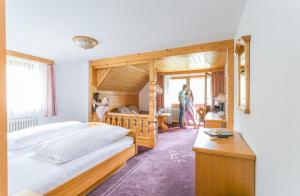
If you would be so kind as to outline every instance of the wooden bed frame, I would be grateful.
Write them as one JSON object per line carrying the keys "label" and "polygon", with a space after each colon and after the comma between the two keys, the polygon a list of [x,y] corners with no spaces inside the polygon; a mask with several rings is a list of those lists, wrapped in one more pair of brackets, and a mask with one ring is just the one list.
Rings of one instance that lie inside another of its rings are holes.
{"label": "wooden bed frame", "polygon": [[126,161],[131,158],[137,154],[137,148],[136,135],[137,135],[135,131],[130,131],[128,135],[134,137],[134,144],[115,155],[109,158],[79,175],[56,187],[44,194],[46,196],[51,196],[80,195],[85,195],[92,190],[102,183],[120,169],[126,165]]}

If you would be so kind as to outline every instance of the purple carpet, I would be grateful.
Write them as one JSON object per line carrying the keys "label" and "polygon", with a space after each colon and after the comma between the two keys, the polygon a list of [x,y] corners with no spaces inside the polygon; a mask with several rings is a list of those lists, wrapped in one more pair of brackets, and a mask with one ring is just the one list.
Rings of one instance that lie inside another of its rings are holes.
{"label": "purple carpet", "polygon": [[159,196],[194,196],[194,181],[195,177],[194,170],[194,155],[192,148],[196,135],[196,130],[192,129],[181,129],[171,128],[167,133],[159,133],[158,135],[156,148],[152,150],[139,149],[140,153],[128,161],[126,167],[121,170],[98,187],[89,194],[91,196],[148,196],[152,195]]}

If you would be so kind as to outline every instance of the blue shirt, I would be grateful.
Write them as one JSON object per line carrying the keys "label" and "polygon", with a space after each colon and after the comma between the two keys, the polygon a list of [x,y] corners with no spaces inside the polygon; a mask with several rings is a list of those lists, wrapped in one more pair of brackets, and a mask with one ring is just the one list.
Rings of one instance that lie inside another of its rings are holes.
{"label": "blue shirt", "polygon": [[182,105],[186,104],[186,92],[183,90],[181,90],[179,94],[179,99],[181,100],[181,104],[184,104]]}

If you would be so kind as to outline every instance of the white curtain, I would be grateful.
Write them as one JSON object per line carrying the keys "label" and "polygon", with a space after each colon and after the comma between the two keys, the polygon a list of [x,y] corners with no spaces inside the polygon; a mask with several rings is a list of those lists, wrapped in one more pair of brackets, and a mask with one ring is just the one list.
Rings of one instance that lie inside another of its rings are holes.
{"label": "white curtain", "polygon": [[20,58],[9,56],[7,56],[6,76],[7,84],[7,110],[9,118],[24,117],[39,115],[45,115],[47,111],[47,64],[42,63]]}
{"label": "white curtain", "polygon": [[171,108],[172,101],[172,97],[170,96],[172,96],[170,92],[170,84],[171,76],[164,76],[164,94],[163,92],[164,98],[164,104],[165,108]]}

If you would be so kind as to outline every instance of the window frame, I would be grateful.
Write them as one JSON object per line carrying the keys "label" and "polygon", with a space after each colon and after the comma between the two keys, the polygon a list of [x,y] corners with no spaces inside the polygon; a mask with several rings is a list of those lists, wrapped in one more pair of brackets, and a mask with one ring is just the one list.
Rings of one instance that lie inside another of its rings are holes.
{"label": "window frame", "polygon": [[[238,74],[237,75],[237,108],[246,114],[250,114],[250,43],[251,37],[250,35],[246,35],[237,40],[235,48],[235,52],[237,56],[238,60],[237,67]],[[244,86],[245,90],[245,105],[241,105],[241,90],[242,86],[241,85],[241,66],[244,66],[245,71],[244,76],[245,74],[245,82]],[[243,54],[244,56],[244,65],[242,65],[241,61]]]}
{"label": "window frame", "polygon": [[[204,103],[202,104],[203,103],[198,104],[196,103],[194,104],[196,107],[207,106],[207,77],[212,75],[208,72],[206,72],[203,74],[187,76],[173,76],[172,75],[171,80],[182,79],[186,79],[186,83],[189,87],[190,85],[190,79],[193,78],[202,78],[204,77],[205,78],[204,87],[205,85],[204,96]],[[180,105],[177,103],[171,103],[171,106],[173,107],[177,107]]]}

